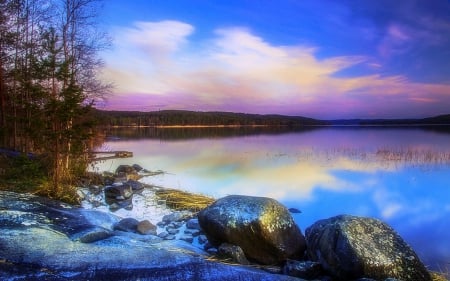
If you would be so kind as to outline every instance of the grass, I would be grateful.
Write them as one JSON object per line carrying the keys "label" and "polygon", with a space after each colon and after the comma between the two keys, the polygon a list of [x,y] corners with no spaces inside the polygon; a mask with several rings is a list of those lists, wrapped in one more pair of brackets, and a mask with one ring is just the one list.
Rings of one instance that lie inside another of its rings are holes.
{"label": "grass", "polygon": [[193,212],[197,212],[203,209],[214,202],[215,199],[204,195],[191,193],[189,192],[173,189],[158,189],[154,192],[158,199],[164,201],[167,207],[176,210],[188,210]]}

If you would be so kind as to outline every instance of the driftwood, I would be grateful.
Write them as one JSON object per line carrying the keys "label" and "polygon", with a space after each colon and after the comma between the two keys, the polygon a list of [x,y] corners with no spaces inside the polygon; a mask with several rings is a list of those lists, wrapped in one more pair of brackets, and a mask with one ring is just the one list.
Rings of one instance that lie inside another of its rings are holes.
{"label": "driftwood", "polygon": [[[105,160],[120,158],[129,158],[133,157],[133,152],[127,151],[94,151],[89,153],[93,156],[90,159],[91,162],[93,162]],[[111,155],[109,156],[105,156],[95,157],[99,155]]]}

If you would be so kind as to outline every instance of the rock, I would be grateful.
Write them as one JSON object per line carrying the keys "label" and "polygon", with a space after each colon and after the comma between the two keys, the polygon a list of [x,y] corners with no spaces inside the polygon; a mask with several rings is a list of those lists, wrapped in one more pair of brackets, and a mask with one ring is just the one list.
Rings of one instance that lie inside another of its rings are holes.
{"label": "rock", "polygon": [[225,264],[207,259],[207,254],[190,244],[177,241],[162,241],[154,236],[144,236],[133,233],[117,231],[116,235],[87,244],[72,238],[99,227],[109,230],[121,220],[113,215],[92,210],[86,210],[32,195],[0,191],[0,276],[1,281],[26,280],[34,281],[41,280],[143,280],[162,281],[173,280],[194,281],[198,280],[211,281],[233,281],[237,280],[256,281],[275,281],[279,280],[292,281],[299,280],[288,276],[269,274],[259,269]]}
{"label": "rock", "polygon": [[117,210],[121,208],[132,209],[132,200],[133,192],[131,186],[127,184],[122,184],[118,185],[109,186],[104,189],[105,198],[105,202],[109,205],[111,210]]}
{"label": "rock", "polygon": [[238,246],[226,243],[222,243],[219,247],[218,249],[218,253],[219,257],[227,259],[231,259],[231,261],[232,261],[239,264],[248,265],[250,264],[245,255],[242,249]]}
{"label": "rock", "polygon": [[183,234],[179,239],[186,242],[191,243],[193,242],[193,236],[188,234]]}
{"label": "rock", "polygon": [[114,230],[118,230],[128,232],[136,232],[138,227],[139,221],[133,218],[125,218],[121,220],[113,227]]}
{"label": "rock", "polygon": [[306,238],[308,246],[308,255],[310,259],[321,263],[324,269],[337,279],[348,280],[366,277],[381,280],[388,278],[395,278],[406,281],[411,280],[421,280],[426,281],[431,280],[430,275],[416,254],[396,232],[386,224],[376,219],[345,215],[342,215],[318,221],[306,230]]}
{"label": "rock", "polygon": [[189,229],[194,229],[199,230],[201,229],[199,224],[198,219],[189,219],[186,223],[186,227]]}
{"label": "rock", "polygon": [[307,279],[309,280],[316,279],[320,276],[326,275],[322,268],[321,264],[317,262],[305,261],[287,260],[285,265],[284,265],[282,270],[283,274],[296,277]]}
{"label": "rock", "polygon": [[192,229],[186,228],[184,231],[185,234],[188,234],[193,236],[194,237],[199,236],[200,234],[200,230],[196,229]]}
{"label": "rock", "polygon": [[176,238],[176,236],[172,234],[168,234],[168,235],[164,237],[164,240],[175,240]]}
{"label": "rock", "polygon": [[296,208],[291,208],[287,209],[290,210],[288,211],[294,214],[302,213],[301,210],[300,210]]}
{"label": "rock", "polygon": [[143,170],[143,167],[138,164],[133,164],[132,167],[137,172],[141,172],[139,171]]}
{"label": "rock", "polygon": [[143,235],[147,235],[151,234],[152,235],[156,235],[157,233],[157,227],[147,220],[142,220],[144,221],[139,222],[137,226],[137,232]]}
{"label": "rock", "polygon": [[289,212],[285,207],[273,199],[262,197],[258,197],[231,195],[218,200],[203,210],[199,212],[198,217],[200,225],[211,243],[218,245],[222,243],[228,243],[240,246],[247,257],[263,264],[277,264],[289,258],[298,258],[302,257],[306,247],[305,239]]}
{"label": "rock", "polygon": [[157,236],[164,239],[166,237],[170,234],[169,233],[165,231],[162,232],[157,235]]}
{"label": "rock", "polygon": [[83,243],[91,243],[105,239],[110,237],[113,236],[113,232],[109,230],[98,226],[95,226],[91,228],[70,237],[74,240],[78,240]]}
{"label": "rock", "polygon": [[204,244],[208,241],[206,236],[204,235],[200,235],[199,234],[198,239],[199,244]]}
{"label": "rock", "polygon": [[127,165],[119,165],[116,169],[115,173],[118,175],[123,173],[124,174],[130,174],[135,173],[137,172],[133,166]]}
{"label": "rock", "polygon": [[162,221],[165,222],[169,223],[170,222],[178,222],[184,220],[189,219],[192,217],[192,213],[187,211],[175,211],[177,212],[173,212],[170,214],[163,216]]}
{"label": "rock", "polygon": [[178,229],[170,227],[166,227],[166,230],[169,234],[174,235],[179,233],[181,231]]}
{"label": "rock", "polygon": [[140,182],[135,180],[129,180],[125,183],[130,186],[131,186],[132,192],[135,194],[141,194],[144,189],[144,185]]}

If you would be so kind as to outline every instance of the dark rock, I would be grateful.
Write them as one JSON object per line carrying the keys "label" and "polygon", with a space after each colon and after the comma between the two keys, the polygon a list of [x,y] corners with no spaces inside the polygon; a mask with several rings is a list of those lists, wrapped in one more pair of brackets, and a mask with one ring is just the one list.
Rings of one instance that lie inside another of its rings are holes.
{"label": "dark rock", "polygon": [[139,223],[139,221],[133,218],[125,218],[121,220],[113,227],[114,230],[118,230],[128,232],[135,232],[137,231],[137,227]]}
{"label": "dark rock", "polygon": [[124,208],[129,210],[132,209],[132,200],[133,192],[131,186],[127,184],[117,185],[109,186],[104,189],[105,198],[105,202],[109,205],[111,210],[117,210],[121,208]]}
{"label": "dark rock", "polygon": [[178,229],[170,227],[166,227],[166,231],[170,234],[174,235],[179,233],[181,231]]}
{"label": "dark rock", "polygon": [[200,235],[199,234],[198,239],[199,244],[204,244],[208,241],[206,236],[204,235]]}
{"label": "dark rock", "polygon": [[140,182],[135,180],[129,180],[125,183],[130,186],[131,186],[132,192],[136,194],[141,194],[144,189],[144,185]]}
{"label": "dark rock", "polygon": [[176,238],[176,236],[172,234],[168,234],[168,235],[164,237],[164,240],[175,240]]}
{"label": "dark rock", "polygon": [[344,215],[334,217],[319,221],[314,224],[306,230],[306,236],[308,247],[308,255],[310,259],[321,263],[324,269],[337,279],[348,280],[366,277],[381,280],[391,277],[406,281],[411,280],[421,280],[426,281],[431,280],[430,275],[416,254],[394,230],[386,224],[376,219]]}
{"label": "dark rock", "polygon": [[93,194],[94,195],[98,195],[103,191],[103,187],[95,185],[90,185],[89,188],[89,192]]}
{"label": "dark rock", "polygon": [[239,246],[226,243],[223,243],[219,246],[218,251],[218,256],[225,259],[230,259],[235,263],[246,265],[250,264],[245,255],[243,251]]}
{"label": "dark rock", "polygon": [[122,173],[125,174],[130,174],[135,173],[137,172],[133,166],[127,165],[119,165],[116,169],[115,173],[118,175]]}
{"label": "dark rock", "polygon": [[287,260],[282,270],[283,274],[296,277],[312,280],[310,279],[316,279],[320,276],[326,275],[320,263],[316,262],[309,261],[305,261]]}
{"label": "dark rock", "polygon": [[289,210],[288,208],[289,212],[297,214],[298,213],[302,213],[302,211],[296,208],[289,208]]}
{"label": "dark rock", "polygon": [[200,236],[200,230],[196,229],[192,229],[186,228],[184,231],[185,234],[188,234],[193,236],[194,237],[198,236],[199,234]]}
{"label": "dark rock", "polygon": [[137,232],[144,235],[150,235],[148,234],[155,235],[156,235],[157,231],[157,227],[147,220],[142,220],[144,221],[139,222],[137,226]]}
{"label": "dark rock", "polygon": [[179,239],[186,242],[191,243],[193,242],[193,236],[188,234],[185,234],[181,236],[180,237]]}
{"label": "dark rock", "polygon": [[77,234],[70,237],[74,240],[78,240],[83,243],[91,243],[105,239],[110,237],[113,236],[113,232],[109,230],[102,227],[96,226],[94,226],[94,227],[78,233]]}
{"label": "dark rock", "polygon": [[277,264],[289,258],[298,258],[303,256],[306,246],[304,237],[287,209],[275,200],[269,198],[245,196],[231,195],[218,200],[203,210],[199,212],[198,217],[200,225],[211,243],[218,246],[222,243],[228,243],[240,246],[247,257],[263,264]]}
{"label": "dark rock", "polygon": [[137,172],[141,172],[139,171],[143,170],[143,167],[138,164],[133,164],[132,167]]}
{"label": "dark rock", "polygon": [[198,219],[191,219],[186,222],[186,227],[189,229],[195,229],[199,230],[201,229],[199,224]]}
{"label": "dark rock", "polygon": [[169,233],[165,231],[162,232],[157,235],[157,236],[164,239],[166,237],[170,234]]}

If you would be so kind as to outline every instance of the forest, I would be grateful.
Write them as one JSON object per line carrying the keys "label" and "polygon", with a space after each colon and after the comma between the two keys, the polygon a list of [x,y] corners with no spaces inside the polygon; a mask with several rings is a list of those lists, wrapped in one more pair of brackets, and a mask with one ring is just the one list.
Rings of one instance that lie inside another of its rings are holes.
{"label": "forest", "polygon": [[309,125],[317,125],[326,124],[326,122],[304,117],[296,116],[272,115],[249,114],[245,113],[219,112],[203,112],[180,110],[165,110],[149,112],[125,111],[105,111],[97,110],[95,113],[99,125],[114,127],[129,126],[145,127],[164,126],[278,126],[299,127]]}
{"label": "forest", "polygon": [[[13,151],[23,155],[12,159],[8,158],[8,153],[2,153],[0,161],[0,169],[2,176],[3,185],[15,184],[14,179],[24,174],[38,177],[44,185],[43,189],[47,196],[58,198],[70,196],[70,188],[77,175],[85,171],[88,163],[87,154],[93,135],[94,118],[90,118],[91,109],[97,100],[107,93],[110,87],[98,79],[98,71],[103,64],[97,53],[109,45],[108,36],[102,32],[97,23],[97,16],[101,3],[96,0],[0,0],[0,147],[4,152]],[[18,166],[16,162],[21,162],[22,168]],[[9,162],[13,162],[12,168]]]}

